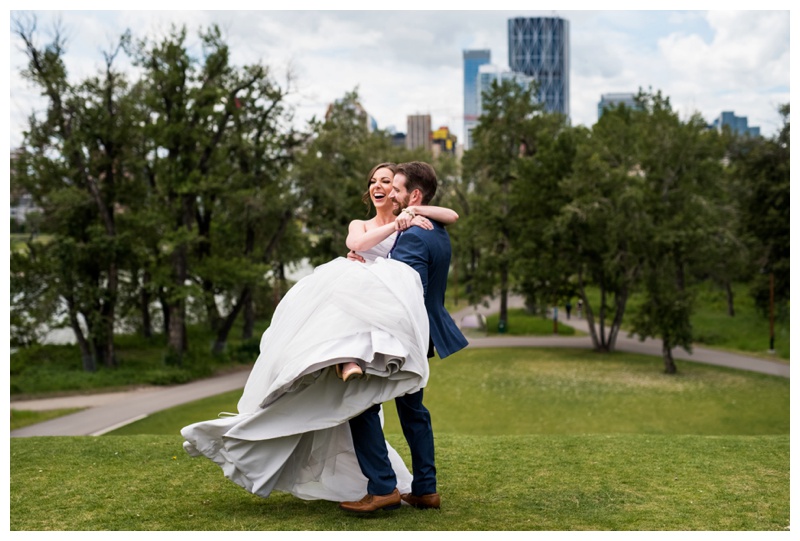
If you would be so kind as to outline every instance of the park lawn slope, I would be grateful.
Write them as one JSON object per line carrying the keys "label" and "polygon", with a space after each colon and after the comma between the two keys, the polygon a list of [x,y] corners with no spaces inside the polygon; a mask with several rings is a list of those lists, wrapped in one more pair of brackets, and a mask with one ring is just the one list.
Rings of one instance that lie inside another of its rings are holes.
{"label": "park lawn slope", "polygon": [[[762,435],[790,434],[790,381],[785,378],[677,360],[678,374],[664,375],[661,360],[657,357],[626,353],[600,354],[580,349],[558,348],[468,348],[445,359],[432,359],[430,380],[425,391],[425,404],[431,412],[435,433],[439,435],[445,432],[472,435],[579,434],[635,434]],[[185,425],[214,418],[221,412],[235,412],[241,394],[238,390],[178,406],[149,416],[109,433],[115,435],[155,434],[176,435]],[[384,404],[387,431],[401,433],[392,401]]]}
{"label": "park lawn slope", "polygon": [[[164,435],[14,438],[10,443],[10,530],[148,530],[270,530],[274,531],[323,530],[630,530],[709,530],[724,531],[785,530],[789,524],[789,436],[608,435],[526,435],[484,436],[444,433],[436,436],[439,491],[443,497],[442,510],[422,512],[408,507],[367,517],[343,514],[333,502],[301,500],[278,492],[263,500],[225,479],[218,466],[203,458],[191,458],[182,450],[180,437]],[[403,454],[406,448],[399,433],[388,433],[387,440]]]}

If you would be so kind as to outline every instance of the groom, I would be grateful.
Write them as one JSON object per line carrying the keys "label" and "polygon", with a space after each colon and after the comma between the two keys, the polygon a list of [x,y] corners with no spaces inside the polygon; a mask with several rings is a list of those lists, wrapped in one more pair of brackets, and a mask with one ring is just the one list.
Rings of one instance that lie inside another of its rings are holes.
{"label": "groom", "polygon": [[[356,454],[361,470],[368,480],[367,495],[358,502],[340,502],[340,509],[361,513],[399,508],[402,500],[417,508],[439,508],[441,499],[436,490],[436,470],[434,460],[434,444],[430,414],[422,403],[423,393],[421,389],[417,392],[397,397],[395,402],[402,429],[411,451],[413,475],[411,493],[401,495],[396,487],[396,477],[390,463],[379,416],[380,404],[376,404],[349,421]],[[433,347],[442,359],[465,347],[467,341],[443,306],[451,254],[449,237],[442,224],[432,221],[434,228],[429,230],[414,226],[401,233],[389,257],[412,266],[420,274],[429,321],[431,343],[428,356],[433,357]],[[436,193],[437,181],[434,169],[425,162],[409,162],[397,166],[390,198],[394,201],[396,215],[408,207],[428,204]]]}

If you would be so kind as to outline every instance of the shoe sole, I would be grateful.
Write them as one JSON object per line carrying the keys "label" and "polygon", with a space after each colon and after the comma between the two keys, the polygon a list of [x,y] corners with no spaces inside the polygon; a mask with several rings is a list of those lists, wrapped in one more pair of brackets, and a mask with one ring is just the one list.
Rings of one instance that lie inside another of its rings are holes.
{"label": "shoe sole", "polygon": [[344,511],[354,513],[362,514],[371,513],[378,511],[390,511],[398,509],[401,507],[401,504],[394,504],[374,509],[375,510],[359,510],[343,508],[339,507]]}

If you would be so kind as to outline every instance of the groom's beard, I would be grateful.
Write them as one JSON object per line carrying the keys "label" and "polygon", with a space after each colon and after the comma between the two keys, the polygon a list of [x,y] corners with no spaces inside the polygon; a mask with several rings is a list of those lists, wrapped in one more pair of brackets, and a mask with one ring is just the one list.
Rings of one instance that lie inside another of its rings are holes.
{"label": "groom's beard", "polygon": [[403,209],[409,206],[410,198],[410,193],[403,201],[396,199],[394,201],[393,213],[396,217],[400,214]]}

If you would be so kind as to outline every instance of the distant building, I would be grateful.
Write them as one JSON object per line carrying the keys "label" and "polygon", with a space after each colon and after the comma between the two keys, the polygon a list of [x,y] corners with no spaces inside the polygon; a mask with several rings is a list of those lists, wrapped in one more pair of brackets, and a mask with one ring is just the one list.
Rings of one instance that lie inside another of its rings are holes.
{"label": "distant building", "polygon": [[466,149],[471,148],[471,133],[477,123],[479,101],[480,97],[477,80],[480,66],[491,63],[491,54],[490,50],[463,50],[464,94],[464,144]]}
{"label": "distant building", "polygon": [[26,223],[28,214],[42,211],[43,210],[34,204],[32,196],[26,193],[18,197],[11,205],[10,210],[11,219],[20,224]]}
{"label": "distant building", "polygon": [[710,128],[715,129],[720,132],[727,126],[732,132],[741,135],[746,135],[756,137],[760,136],[760,127],[748,127],[748,120],[746,116],[742,117],[738,117],[731,111],[725,111],[727,112],[722,112],[720,116],[714,120]]}
{"label": "distant building", "polygon": [[507,68],[500,67],[493,65],[484,65],[479,68],[478,83],[478,89],[480,98],[478,102],[478,118],[483,112],[483,94],[490,89],[493,82],[514,81],[518,83],[521,87],[526,88],[533,82],[534,78],[521,73],[512,71]]}
{"label": "distant building", "polygon": [[[366,111],[360,103],[356,102],[348,107],[354,111],[357,117],[361,119],[369,132],[371,133],[377,130],[378,126],[376,120],[370,115]],[[333,112],[334,106],[342,103],[342,100],[337,100],[333,103],[329,104],[325,115],[325,119],[328,120]]]}
{"label": "distant building", "polygon": [[39,213],[43,210],[34,203],[32,195],[26,192],[22,191],[14,181],[16,173],[16,162],[23,158],[24,151],[19,148],[10,150],[10,173],[11,177],[10,202],[10,218],[18,224],[24,224],[27,220],[28,215],[32,213]]}
{"label": "distant building", "polygon": [[392,145],[398,147],[404,148],[406,145],[406,134],[399,132],[395,132],[391,134],[392,141]]}
{"label": "distant building", "polygon": [[431,117],[428,113],[427,115],[408,115],[407,120],[406,149],[412,149],[423,148],[430,151],[432,146],[431,131]]}
{"label": "distant building", "polygon": [[570,113],[570,66],[569,21],[558,17],[542,17],[532,18],[517,17],[508,20],[508,64],[511,70],[533,77],[539,84],[539,101],[543,103],[547,112],[557,112],[569,117]]}
{"label": "distant building", "polygon": [[635,100],[636,93],[609,93],[607,94],[602,94],[600,102],[598,104],[598,121],[605,110],[615,106],[623,105],[627,108],[632,109],[638,109],[639,107]]}
{"label": "distant building", "polygon": [[433,132],[432,137],[432,149],[435,157],[442,153],[455,155],[457,144],[457,137],[451,132],[447,126],[442,126]]}

